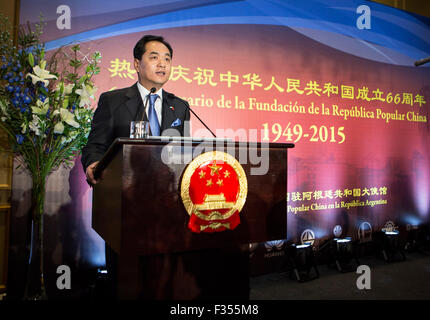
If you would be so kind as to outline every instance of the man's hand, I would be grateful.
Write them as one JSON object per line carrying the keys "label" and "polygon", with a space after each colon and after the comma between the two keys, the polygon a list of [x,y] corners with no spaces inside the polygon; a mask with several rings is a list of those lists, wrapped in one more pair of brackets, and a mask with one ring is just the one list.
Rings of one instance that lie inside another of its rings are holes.
{"label": "man's hand", "polygon": [[96,161],[89,165],[86,170],[86,178],[88,182],[92,185],[93,185],[97,184],[100,180],[101,179],[97,180],[94,177],[94,171],[99,162],[100,161]]}

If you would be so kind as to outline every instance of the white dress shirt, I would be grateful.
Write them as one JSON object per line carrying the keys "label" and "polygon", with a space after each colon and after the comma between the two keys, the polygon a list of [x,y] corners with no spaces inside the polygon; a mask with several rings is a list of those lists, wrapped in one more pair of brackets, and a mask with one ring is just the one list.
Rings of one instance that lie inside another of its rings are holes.
{"label": "white dress shirt", "polygon": [[[155,109],[160,127],[161,129],[162,114],[161,109],[162,111],[162,98],[163,90],[160,88],[157,92],[153,93],[159,96],[160,97],[156,99],[155,104]],[[147,96],[151,92],[144,87],[138,82],[137,81],[137,86],[141,96],[142,97],[143,105],[145,105],[147,97]],[[148,119],[149,104],[150,102],[148,101],[146,109],[146,114]]]}

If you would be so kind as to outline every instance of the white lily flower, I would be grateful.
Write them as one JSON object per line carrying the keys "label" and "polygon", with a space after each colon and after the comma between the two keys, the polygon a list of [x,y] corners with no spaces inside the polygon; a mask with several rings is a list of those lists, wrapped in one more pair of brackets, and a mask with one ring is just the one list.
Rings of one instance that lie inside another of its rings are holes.
{"label": "white lily flower", "polygon": [[77,128],[81,125],[74,120],[74,115],[66,109],[62,108],[60,108],[60,114],[62,121],[66,122],[68,124],[73,127]]}
{"label": "white lily flower", "polygon": [[[63,96],[64,94],[66,95],[70,95],[73,90],[74,86],[74,84],[72,84],[72,83],[65,86],[64,87],[64,83],[62,83],[63,85]],[[55,90],[56,91],[60,91],[61,85],[62,84],[57,84]]]}
{"label": "white lily flower", "polygon": [[39,107],[43,106],[47,104],[49,104],[49,98],[44,98],[46,99],[42,102],[39,98],[36,102],[36,105]]}
{"label": "white lily flower", "polygon": [[43,103],[41,100],[37,100],[36,103],[37,107],[32,107],[32,111],[34,114],[41,115],[46,115],[49,109],[49,99],[47,98]]}
{"label": "white lily flower", "polygon": [[33,119],[29,124],[29,126],[30,130],[34,131],[37,136],[41,135],[40,134],[40,129],[38,125],[39,120],[37,116],[33,115]]}
{"label": "white lily flower", "polygon": [[76,108],[74,112],[75,118],[78,120],[82,119],[81,118],[80,111],[79,113],[79,108]]}
{"label": "white lily flower", "polygon": [[61,134],[62,134],[64,130],[64,126],[62,122],[58,122],[54,127],[54,133]]}
{"label": "white lily flower", "polygon": [[70,138],[72,139],[76,138],[77,134],[78,136],[78,131],[74,130],[70,132]]}
{"label": "white lily flower", "polygon": [[62,82],[60,83],[58,83],[55,87],[55,91],[60,91],[61,87],[62,84],[63,86],[63,91],[64,89],[64,83]]}
{"label": "white lily flower", "polygon": [[64,89],[64,93],[68,95],[70,95],[72,93],[74,86],[74,84],[69,84],[65,86]]}
{"label": "white lily flower", "polygon": [[8,118],[9,116],[7,109],[7,105],[5,104],[4,103],[1,99],[0,101],[0,109],[3,115],[7,116]]}
{"label": "white lily flower", "polygon": [[38,82],[43,82],[46,88],[47,85],[48,87],[49,81],[48,79],[57,79],[57,77],[38,65],[36,65],[33,69],[34,74],[29,73],[28,72],[27,77],[29,76],[32,78],[32,82],[34,85]]}
{"label": "white lily flower", "polygon": [[75,92],[82,97],[80,99],[79,107],[82,107],[86,105],[91,105],[91,98],[94,98],[94,95],[98,88],[87,85],[81,89],[77,89]]}

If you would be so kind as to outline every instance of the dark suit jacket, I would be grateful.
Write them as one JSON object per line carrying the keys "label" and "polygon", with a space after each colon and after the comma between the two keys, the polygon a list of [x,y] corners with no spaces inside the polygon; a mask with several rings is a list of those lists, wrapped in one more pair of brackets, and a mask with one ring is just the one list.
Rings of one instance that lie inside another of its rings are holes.
{"label": "dark suit jacket", "polygon": [[[144,105],[136,83],[130,87],[102,93],[99,99],[98,105],[93,118],[92,125],[87,144],[82,150],[82,162],[84,170],[92,163],[100,160],[114,140],[119,137],[129,137],[130,133],[130,122],[142,119]],[[161,135],[176,136],[190,136],[189,125],[190,113],[184,104],[188,106],[187,102],[164,90],[163,91]],[[180,125],[174,125],[179,122],[174,120],[180,118]],[[144,120],[147,120],[145,113]]]}

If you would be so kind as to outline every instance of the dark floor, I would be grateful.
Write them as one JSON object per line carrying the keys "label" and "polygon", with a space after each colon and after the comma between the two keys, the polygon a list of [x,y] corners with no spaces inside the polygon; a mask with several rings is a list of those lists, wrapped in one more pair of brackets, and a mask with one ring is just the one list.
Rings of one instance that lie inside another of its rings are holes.
{"label": "dark floor", "polygon": [[387,262],[380,257],[372,256],[360,258],[360,265],[369,265],[371,273],[371,288],[359,290],[356,285],[357,279],[362,275],[355,272],[340,273],[336,268],[330,268],[326,265],[319,265],[318,269],[320,274],[319,278],[305,282],[298,282],[294,278],[290,278],[288,273],[278,273],[252,277],[250,281],[251,290],[250,295],[250,300],[287,300],[291,299],[308,300],[327,300],[343,299],[354,300],[377,299],[412,299],[417,300],[430,299],[430,255],[415,252],[406,254],[406,261]]}

